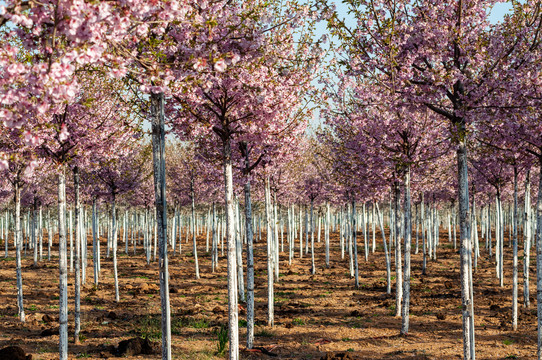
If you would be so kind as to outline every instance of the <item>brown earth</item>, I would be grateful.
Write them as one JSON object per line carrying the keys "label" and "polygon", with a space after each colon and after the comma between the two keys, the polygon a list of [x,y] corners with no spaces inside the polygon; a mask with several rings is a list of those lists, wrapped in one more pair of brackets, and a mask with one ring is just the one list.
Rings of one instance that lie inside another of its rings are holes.
{"label": "brown earth", "polygon": [[[412,255],[412,273],[411,328],[409,336],[399,336],[401,319],[394,316],[395,298],[385,294],[385,262],[381,247],[365,262],[363,254],[363,240],[360,235],[360,288],[356,290],[348,269],[348,259],[341,260],[336,233],[332,240],[331,267],[324,268],[324,244],[316,243],[317,275],[310,275],[310,255],[299,259],[298,248],[292,265],[288,266],[287,251],[281,254],[280,277],[275,286],[275,327],[267,327],[266,293],[267,289],[265,244],[257,243],[255,247],[256,265],[256,344],[263,352],[247,352],[244,348],[246,330],[240,320],[241,359],[267,359],[274,353],[280,359],[457,359],[462,358],[462,344],[459,273],[459,256],[447,239],[447,231],[442,231],[437,261],[429,261],[426,276],[421,275],[422,254]],[[75,345],[71,336],[69,346],[70,358],[114,358],[112,351],[121,341],[141,336],[160,342],[160,302],[157,265],[154,261],[148,267],[140,246],[136,255],[125,256],[120,242],[119,253],[120,304],[114,302],[112,261],[103,255],[100,283],[97,288],[93,286],[92,262],[89,258],[86,283],[82,288],[82,321],[81,344]],[[190,245],[183,243],[183,255],[170,255],[170,278],[174,359],[216,359],[226,357],[217,355],[217,331],[227,320],[227,306],[225,257],[221,255],[219,272],[211,273],[210,255],[205,252],[205,239],[203,235],[199,238],[200,281],[195,279]],[[23,283],[26,323],[22,324],[17,317],[15,262],[13,258],[0,258],[0,349],[12,345],[20,346],[35,359],[54,359],[58,357],[58,257],[42,261],[38,267],[32,267],[32,255],[30,251],[23,261]],[[531,280],[531,309],[521,306],[523,289],[520,270],[520,296],[518,332],[511,331],[511,249],[505,239],[505,286],[501,288],[495,276],[494,262],[488,260],[484,249],[474,279],[477,359],[534,359],[536,355],[536,334],[535,283]],[[69,274],[70,324],[73,324],[73,272]],[[159,350],[153,355],[124,355],[124,359],[160,359]],[[536,274],[532,256],[531,277]],[[9,256],[15,256],[11,246]],[[244,319],[244,307],[239,318]]]}

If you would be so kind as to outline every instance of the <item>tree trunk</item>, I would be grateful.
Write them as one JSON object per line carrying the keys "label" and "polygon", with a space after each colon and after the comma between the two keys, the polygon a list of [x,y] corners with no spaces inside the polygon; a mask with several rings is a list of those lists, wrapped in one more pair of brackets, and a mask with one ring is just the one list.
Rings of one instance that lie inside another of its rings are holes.
{"label": "tree trunk", "polygon": [[234,217],[236,218],[235,225],[236,248],[237,274],[238,290],[239,298],[241,302],[245,302],[246,300],[244,288],[244,279],[242,257],[242,250],[241,227],[241,218],[239,202],[236,197],[234,212],[235,211]]}
{"label": "tree trunk", "polygon": [[314,199],[315,198],[311,197],[310,219],[311,235],[311,274],[315,275],[316,271],[315,265],[314,248],[314,220],[313,215],[314,203]]}
{"label": "tree trunk", "polygon": [[113,255],[113,270],[114,278],[115,300],[118,303],[120,300],[118,280],[118,270],[117,253],[117,249],[118,239],[117,232],[116,209],[116,199],[115,188],[112,192],[111,217],[111,243]]}
{"label": "tree trunk", "polygon": [[[538,340],[537,355],[539,360],[542,359],[542,176],[539,176],[539,184],[536,211],[537,222],[536,227],[536,263],[537,285],[537,316]],[[540,168],[542,171],[542,157],[539,157]]]}
{"label": "tree trunk", "polygon": [[329,254],[330,246],[329,240],[330,236],[330,221],[331,223],[330,214],[330,207],[329,202],[326,202],[326,219],[325,224],[326,222],[325,233],[325,259],[326,267],[329,268],[330,264],[330,252]]}
{"label": "tree trunk", "polygon": [[401,252],[400,229],[400,215],[399,217],[400,190],[399,185],[396,181],[394,184],[394,209],[395,219],[394,223],[395,231],[395,249],[396,281],[396,303],[395,316],[401,316],[401,312],[403,295],[403,288],[402,281],[403,277],[402,272],[402,256]]}
{"label": "tree trunk", "polygon": [[410,268],[411,246],[411,235],[412,231],[411,218],[411,206],[410,183],[410,166],[408,166],[405,174],[404,181],[405,194],[404,195],[404,269],[402,311],[402,316],[401,335],[407,335],[409,330],[409,316],[410,294]]}
{"label": "tree trunk", "polygon": [[171,319],[169,295],[169,279],[167,249],[167,215],[166,192],[165,155],[164,102],[164,93],[151,94],[151,112],[152,134],[153,167],[155,191],[155,204],[157,223],[157,231],[159,239],[159,267],[160,289],[161,303],[162,355],[162,360],[168,360],[172,358],[171,351]]}
{"label": "tree trunk", "polygon": [[75,320],[74,343],[79,345],[79,336],[81,328],[80,298],[81,294],[81,282],[80,271],[81,273],[80,263],[81,247],[80,218],[79,181],[79,170],[76,165],[73,170],[74,191],[75,203],[75,256],[74,260],[75,268]]}
{"label": "tree trunk", "polygon": [[357,238],[356,209],[356,204],[354,195],[352,195],[352,217],[351,224],[352,238],[353,246],[354,260],[355,282],[355,288],[358,289],[359,287],[359,272],[358,259]]}
{"label": "tree trunk", "polygon": [[67,250],[66,227],[66,203],[65,180],[65,166],[61,164],[61,168],[58,175],[58,199],[59,241],[59,325],[59,360],[68,360],[68,315],[67,270]]}
{"label": "tree trunk", "polygon": [[[273,249],[272,239],[272,235],[271,220],[272,222],[270,192],[269,178],[267,175],[265,186],[265,206],[266,216],[265,218],[266,222],[267,236],[267,261],[268,283],[268,326],[274,326],[274,289],[273,278],[274,274],[273,269],[273,257],[272,253]],[[302,246],[300,246],[300,251],[302,251]],[[302,238],[302,235],[299,237]]]}
{"label": "tree trunk", "polygon": [[233,197],[233,183],[232,164],[231,141],[228,137],[223,140],[223,152],[224,170],[225,192],[226,224],[227,236],[227,267],[228,289],[228,302],[229,306],[228,311],[229,347],[229,360],[235,360],[239,359],[239,353],[238,314],[236,252],[234,220]]}
{"label": "tree trunk", "polygon": [[98,245],[96,217],[97,216],[96,209],[96,197],[94,197],[92,204],[92,223],[93,245],[93,262],[94,278],[94,282],[95,286],[98,286],[99,276],[98,261],[99,255],[99,251],[97,245]]}
{"label": "tree trunk", "polygon": [[524,293],[523,295],[524,299],[524,306],[529,309],[530,305],[530,300],[529,277],[530,258],[531,238],[531,201],[530,174],[530,170],[527,170],[525,182],[525,187],[524,222],[523,228],[524,246],[524,264],[523,271]]}
{"label": "tree trunk", "polygon": [[14,199],[15,203],[15,233],[14,240],[15,238],[16,256],[16,270],[17,290],[17,294],[18,314],[21,322],[25,323],[25,315],[23,303],[22,271],[21,260],[22,233],[21,224],[21,191],[20,182],[17,178],[14,183],[14,187],[15,195]]}
{"label": "tree trunk", "polygon": [[518,211],[517,207],[518,199],[517,200],[518,184],[518,171],[517,167],[514,167],[514,198],[513,221],[513,288],[512,311],[512,325],[513,331],[517,331],[518,311],[517,307],[518,297],[518,247],[517,224]]}
{"label": "tree trunk", "polygon": [[200,279],[199,266],[197,250],[197,239],[195,223],[196,218],[195,213],[195,206],[194,183],[194,174],[192,169],[191,178],[190,188],[191,204],[192,228],[193,246],[193,253],[195,265],[195,275],[196,279]]}
{"label": "tree trunk", "polygon": [[[254,339],[254,292],[255,288],[254,283],[254,269],[253,246],[252,208],[250,189],[250,178],[248,174],[244,188],[245,198],[245,213],[247,249],[247,348],[252,350]],[[247,150],[245,161],[245,168],[249,168],[249,155]]]}
{"label": "tree trunk", "polygon": [[34,266],[37,266],[38,260],[38,244],[36,231],[37,223],[37,218],[36,220],[37,214],[36,215],[37,209],[37,201],[35,197],[34,196],[34,200],[32,212],[32,216],[30,224],[31,228],[31,241],[33,245],[33,262]]}
{"label": "tree trunk", "polygon": [[424,195],[422,192],[421,208],[420,215],[421,213],[421,217],[420,224],[421,222],[422,242],[423,259],[422,262],[422,275],[426,275],[427,259],[427,251],[426,234],[426,230],[427,226],[425,216],[425,210]]}
{"label": "tree trunk", "polygon": [[467,160],[466,133],[464,121],[461,121],[459,130],[463,138],[460,139],[457,150],[458,176],[458,193],[460,221],[460,271],[462,310],[463,345],[464,359],[469,360],[475,358],[474,350],[471,346],[471,333],[474,329],[471,328],[471,302],[474,301],[470,298],[469,277],[469,254],[471,250],[470,234],[469,232],[470,228],[469,223],[470,218],[469,209],[468,182],[468,165]]}
{"label": "tree trunk", "polygon": [[[217,228],[216,213],[216,209],[215,202],[213,202],[212,207],[212,223],[211,246],[212,268],[212,272],[214,273],[217,266],[218,252],[218,243]],[[180,244],[183,241],[179,241]],[[179,252],[180,254],[180,250],[179,248]]]}

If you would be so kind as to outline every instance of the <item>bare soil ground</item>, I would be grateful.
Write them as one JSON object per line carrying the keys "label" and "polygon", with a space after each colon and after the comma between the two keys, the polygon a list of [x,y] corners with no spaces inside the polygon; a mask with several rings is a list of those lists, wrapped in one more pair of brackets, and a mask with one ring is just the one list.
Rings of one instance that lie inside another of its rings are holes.
{"label": "bare soil ground", "polygon": [[[437,261],[429,261],[426,276],[421,275],[422,254],[412,255],[412,275],[411,328],[409,336],[399,336],[401,319],[394,316],[395,298],[385,294],[385,260],[381,246],[365,262],[363,254],[363,238],[359,235],[360,288],[356,290],[348,269],[348,259],[341,260],[337,234],[332,238],[331,267],[324,268],[324,242],[316,243],[317,274],[310,275],[310,255],[300,259],[297,247],[293,264],[288,266],[287,251],[281,254],[280,277],[275,286],[275,327],[267,327],[267,288],[265,243],[257,243],[255,247],[256,267],[256,316],[255,345],[267,349],[281,359],[458,359],[462,357],[462,344],[459,269],[459,256],[447,239],[447,232],[442,231]],[[142,336],[160,342],[160,301],[157,263],[153,262],[148,267],[140,246],[137,255],[123,253],[124,245],[119,243],[120,302],[115,304],[111,258],[103,258],[100,282],[97,288],[93,285],[92,262],[89,258],[86,283],[82,288],[82,332],[80,345],[74,344],[72,334],[69,346],[70,358],[114,358],[110,350],[122,340]],[[174,359],[218,359],[226,356],[217,354],[217,331],[227,320],[227,289],[225,257],[221,255],[219,272],[211,273],[210,254],[205,252],[205,238],[199,237],[200,280],[195,280],[191,245],[185,244],[183,235],[183,254],[170,257],[170,278]],[[0,349],[9,345],[19,345],[35,359],[54,359],[58,357],[58,260],[56,251],[51,261],[42,261],[37,268],[33,268],[31,251],[23,260],[23,282],[26,323],[19,323],[17,312],[14,250],[10,248],[10,258],[0,258]],[[535,283],[531,280],[531,309],[522,307],[522,263],[520,259],[520,299],[518,332],[511,331],[511,249],[505,241],[505,286],[501,288],[495,276],[495,262],[489,261],[484,248],[474,279],[477,359],[534,359],[536,355],[536,324]],[[242,345],[241,359],[264,359],[272,356],[259,352],[247,352]],[[73,324],[73,273],[69,274],[70,324]],[[160,354],[122,357],[126,359],[160,359]],[[245,320],[240,320],[240,343],[245,344]],[[244,319],[246,313],[241,309],[240,319]],[[530,274],[536,274],[534,264]]]}

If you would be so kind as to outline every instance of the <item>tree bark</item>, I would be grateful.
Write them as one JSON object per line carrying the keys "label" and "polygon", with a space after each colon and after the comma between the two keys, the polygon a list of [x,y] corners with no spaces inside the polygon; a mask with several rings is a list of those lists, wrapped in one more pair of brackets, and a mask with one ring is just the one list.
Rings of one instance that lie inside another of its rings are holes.
{"label": "tree bark", "polygon": [[461,121],[459,125],[459,132],[462,137],[459,141],[457,149],[458,177],[458,191],[460,224],[460,274],[461,288],[462,310],[463,343],[464,359],[467,360],[474,359],[474,352],[471,348],[471,323],[470,318],[472,315],[470,310],[472,299],[470,298],[469,277],[469,261],[471,248],[469,219],[470,221],[469,207],[468,184],[468,170],[465,122]]}
{"label": "tree bark", "polygon": [[119,288],[118,279],[118,270],[117,253],[117,249],[118,239],[117,232],[116,209],[116,195],[114,189],[112,193],[111,216],[111,243],[113,255],[113,271],[114,279],[115,301],[118,303],[120,300]]}
{"label": "tree bark", "polygon": [[66,227],[66,203],[65,180],[65,166],[62,164],[58,176],[58,202],[59,239],[59,321],[59,360],[68,360],[68,321],[67,276],[67,250]]}
{"label": "tree bark", "polygon": [[16,272],[17,290],[17,294],[18,314],[21,322],[25,323],[25,315],[23,301],[22,273],[21,254],[22,239],[21,218],[21,182],[17,178],[13,185],[14,185],[15,197],[14,196],[15,206],[15,234],[16,260]]}
{"label": "tree bark", "polygon": [[314,220],[313,215],[314,203],[314,199],[315,198],[311,197],[310,219],[311,237],[311,273],[313,276],[316,272],[315,264],[314,249]]}
{"label": "tree bark", "polygon": [[400,229],[400,215],[399,217],[400,190],[399,185],[396,181],[394,184],[394,211],[395,219],[394,223],[395,231],[395,249],[396,281],[396,303],[395,316],[401,316],[401,312],[403,295],[403,288],[402,281],[403,277],[402,272],[402,256],[401,252]]}
{"label": "tree bark", "polygon": [[[250,181],[248,174],[244,188],[245,198],[245,213],[247,249],[247,348],[252,350],[254,339],[254,292],[255,288],[254,283],[254,269],[253,246],[252,208],[250,189],[251,186]],[[245,161],[245,167],[249,169],[249,155],[247,150]]]}
{"label": "tree bark", "polygon": [[93,246],[93,262],[94,278],[94,282],[95,286],[98,286],[99,278],[98,260],[99,256],[98,243],[97,232],[96,215],[97,217],[96,208],[96,197],[94,197],[92,203],[92,224]]}
{"label": "tree bark", "polygon": [[196,221],[195,208],[194,182],[194,173],[192,169],[191,178],[190,188],[191,198],[191,206],[192,226],[193,248],[193,253],[195,264],[195,275],[196,279],[200,279],[199,266],[197,250],[197,239],[195,221]]}
{"label": "tree bark", "polygon": [[[537,219],[536,230],[536,264],[537,286],[537,319],[538,339],[537,356],[539,360],[542,359],[542,176],[539,176],[539,184],[536,208],[536,215]],[[542,157],[539,157],[540,169],[542,169]]]}
{"label": "tree bark", "polygon": [[531,234],[531,199],[530,170],[527,170],[525,182],[525,186],[524,223],[523,227],[524,247],[524,260],[523,275],[524,291],[523,295],[524,299],[524,304],[525,308],[529,308],[530,306],[529,272],[530,262]]}
{"label": "tree bark", "polygon": [[[274,289],[273,278],[274,274],[273,270],[272,239],[272,235],[271,220],[272,222],[271,207],[269,177],[266,177],[265,190],[265,202],[267,238],[267,248],[268,256],[267,260],[268,282],[268,326],[274,326]],[[300,251],[302,251],[302,244],[300,247]],[[299,238],[302,239],[302,234]]]}
{"label": "tree bark", "polygon": [[404,195],[404,269],[403,273],[404,277],[403,282],[402,318],[401,333],[403,335],[407,335],[409,330],[409,316],[410,294],[410,268],[411,246],[411,235],[412,231],[411,218],[411,206],[410,183],[410,166],[408,166],[405,174],[404,181],[405,194]]}
{"label": "tree bark", "polygon": [[515,332],[517,330],[518,312],[517,301],[518,303],[518,241],[517,226],[518,208],[517,210],[518,200],[517,196],[518,190],[518,171],[517,167],[514,167],[514,198],[513,221],[513,288],[512,311],[512,327]]}
{"label": "tree bark", "polygon": [[157,224],[157,231],[159,239],[159,267],[160,289],[161,303],[162,353],[162,360],[168,360],[172,358],[171,351],[171,318],[169,294],[169,278],[167,248],[167,215],[166,192],[165,158],[164,99],[164,93],[151,94],[151,113],[152,135],[153,167],[155,191],[155,204]]}
{"label": "tree bark", "polygon": [[359,287],[359,275],[358,254],[357,241],[356,212],[356,204],[354,196],[352,194],[352,219],[351,226],[353,246],[354,258],[355,283],[355,288],[358,289]]}
{"label": "tree bark", "polygon": [[74,343],[79,345],[79,336],[81,328],[80,297],[81,299],[81,269],[80,265],[81,247],[80,219],[79,180],[79,169],[76,165],[73,170],[74,191],[75,203],[75,256],[74,260],[75,270],[75,320]]}
{"label": "tree bark", "polygon": [[227,267],[228,289],[228,302],[229,306],[228,311],[229,347],[229,360],[235,360],[239,359],[239,345],[238,322],[237,276],[236,259],[236,250],[234,220],[233,197],[233,182],[232,165],[231,140],[227,136],[223,141],[223,154],[224,170],[225,192],[226,221],[227,243]]}

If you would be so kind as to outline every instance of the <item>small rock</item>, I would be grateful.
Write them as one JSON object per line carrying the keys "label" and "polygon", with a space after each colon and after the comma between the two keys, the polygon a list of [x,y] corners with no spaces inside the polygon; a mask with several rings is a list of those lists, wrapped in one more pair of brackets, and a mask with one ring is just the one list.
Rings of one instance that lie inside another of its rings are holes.
{"label": "small rock", "polygon": [[0,359],[5,360],[32,360],[32,355],[26,355],[24,350],[21,347],[17,346],[11,346],[0,349]]}

